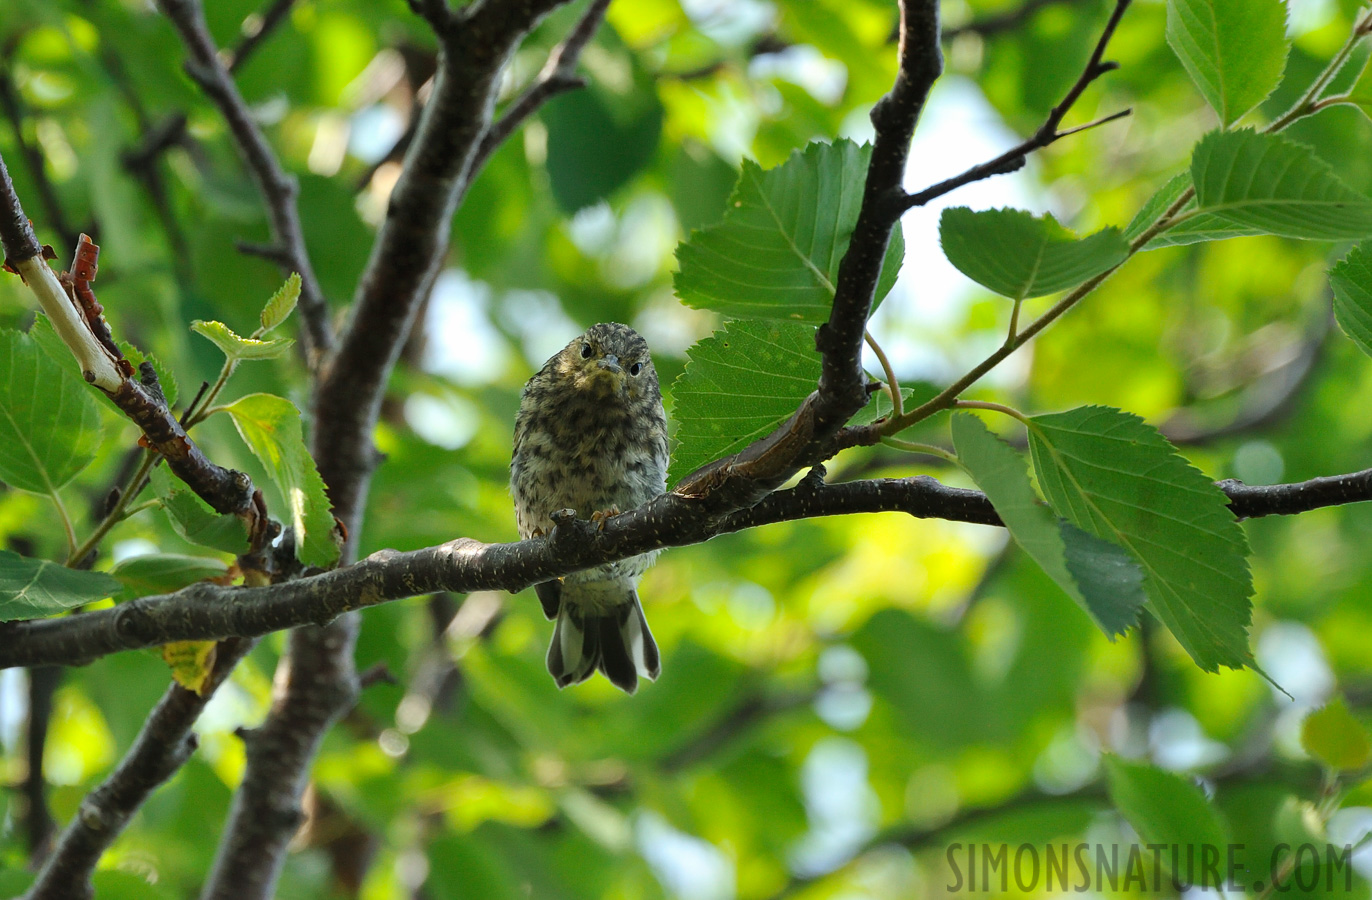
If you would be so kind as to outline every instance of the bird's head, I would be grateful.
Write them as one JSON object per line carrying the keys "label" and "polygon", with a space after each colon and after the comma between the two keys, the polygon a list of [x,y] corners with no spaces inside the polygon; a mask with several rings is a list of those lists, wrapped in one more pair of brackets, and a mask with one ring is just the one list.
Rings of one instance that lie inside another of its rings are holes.
{"label": "bird's head", "polygon": [[630,327],[616,323],[602,323],[593,326],[568,344],[559,355],[557,368],[559,376],[569,381],[577,389],[602,398],[618,395],[635,401],[657,390],[657,380],[646,341]]}

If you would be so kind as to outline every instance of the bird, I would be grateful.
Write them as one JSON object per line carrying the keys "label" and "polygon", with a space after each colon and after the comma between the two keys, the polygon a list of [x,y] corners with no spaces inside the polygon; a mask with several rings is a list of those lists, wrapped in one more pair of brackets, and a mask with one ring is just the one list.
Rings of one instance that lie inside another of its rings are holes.
{"label": "bird", "polygon": [[[606,518],[637,507],[665,492],[669,457],[666,420],[658,379],[645,339],[627,325],[600,322],[571,341],[528,380],[522,393],[515,424],[510,486],[519,534],[525,539],[552,532],[555,514],[568,510],[603,527]],[[637,580],[656,558],[656,550],[534,585],[546,617],[557,620],[546,658],[547,668],[560,689],[586,680],[598,669],[617,687],[630,694],[636,692],[640,675],[654,681],[660,673],[660,657],[637,593]]]}

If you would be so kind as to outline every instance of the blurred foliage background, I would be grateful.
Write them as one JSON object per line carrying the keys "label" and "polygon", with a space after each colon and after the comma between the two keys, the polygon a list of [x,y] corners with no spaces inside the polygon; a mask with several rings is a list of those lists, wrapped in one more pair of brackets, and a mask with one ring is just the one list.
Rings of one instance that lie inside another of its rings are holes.
{"label": "blurred foliage background", "polygon": [[[640,590],[664,657],[662,679],[629,698],[599,679],[559,693],[542,666],[549,628],[531,594],[421,597],[367,610],[357,663],[390,669],[329,737],[314,772],[309,819],[280,883],[280,898],[906,898],[947,894],[951,841],[1130,840],[1104,793],[1105,750],[1199,776],[1254,859],[1266,859],[1293,801],[1318,799],[1321,773],[1298,743],[1302,715],[1340,692],[1364,720],[1372,703],[1372,509],[1354,506],[1247,523],[1257,590],[1252,641],[1259,662],[1288,697],[1248,670],[1205,675],[1152,623],[1113,644],[996,529],[886,515],[781,524],[665,553]],[[718,221],[743,158],[773,167],[811,139],[870,138],[869,110],[895,77],[895,4],[886,0],[616,0],[581,63],[590,87],[557,98],[494,156],[458,211],[449,261],[395,377],[377,440],[387,457],[374,482],[361,550],[418,548],[462,536],[515,539],[506,470],[519,388],[553,351],[595,321],[630,322],[649,338],[665,385],[681,372],[685,350],[719,323],[672,296],[673,248],[693,229]],[[9,0],[0,21],[0,146],[29,214],[64,266],[81,229],[103,246],[98,292],[118,335],[156,353],[179,378],[183,398],[219,368],[219,351],[187,329],[191,319],[218,319],[247,331],[281,276],[272,264],[237,252],[235,242],[266,240],[265,215],[218,115],[180,70],[183,52],[168,22],[136,0]],[[977,390],[1037,412],[1092,402],[1120,406],[1161,425],[1206,473],[1257,484],[1363,469],[1372,448],[1372,367],[1331,327],[1325,266],[1340,248],[1257,237],[1145,253]],[[301,0],[234,73],[288,169],[301,179],[300,213],[319,280],[341,316],[363,265],[435,58],[432,36],[401,0]],[[1136,0],[1109,51],[1122,67],[1089,90],[1067,126],[1130,106],[1131,118],[1056,143],[1019,172],[952,194],[951,203],[1047,210],[1080,231],[1126,222],[1216,122],[1164,40],[1165,4]],[[1095,0],[945,0],[946,68],[917,135],[906,186],[920,188],[1003,150],[1037,127],[1083,66],[1111,4]],[[124,653],[55,674],[0,673],[0,773],[16,790],[0,794],[0,896],[23,889],[33,820],[24,803],[29,700],[56,684],[43,764],[53,818],[64,823],[125,750],[169,676],[155,653]],[[200,752],[145,808],[103,861],[99,897],[191,898],[208,868],[244,755],[233,729],[261,721],[283,640],[260,644],[203,716]],[[935,207],[908,213],[903,276],[871,325],[905,383],[946,383],[1002,340],[1010,306],[959,276],[938,252]],[[1288,79],[1257,116],[1280,113],[1346,38],[1358,2],[1291,0]],[[1296,125],[1291,136],[1336,150],[1341,175],[1365,193],[1372,189],[1372,125],[1356,108],[1338,106]],[[53,558],[64,538],[41,498],[0,492],[0,534],[12,549]],[[87,524],[136,438],[131,425],[110,411],[102,457],[65,494]],[[154,510],[121,525],[97,567],[149,551],[193,552]],[[302,368],[291,358],[244,366],[230,390],[279,392],[307,409]],[[509,94],[531,77],[580,11],[575,5],[546,20],[510,66]],[[211,0],[206,11],[219,44],[232,49],[263,23],[258,0]],[[833,477],[917,472],[921,460],[881,448],[848,452],[830,467]],[[1352,790],[1328,823],[1330,841],[1357,842],[1372,824],[1372,792]],[[224,422],[210,420],[199,437],[216,460],[267,480]],[[16,279],[0,279],[0,323],[26,328],[32,310]],[[947,440],[941,418],[921,438]]]}

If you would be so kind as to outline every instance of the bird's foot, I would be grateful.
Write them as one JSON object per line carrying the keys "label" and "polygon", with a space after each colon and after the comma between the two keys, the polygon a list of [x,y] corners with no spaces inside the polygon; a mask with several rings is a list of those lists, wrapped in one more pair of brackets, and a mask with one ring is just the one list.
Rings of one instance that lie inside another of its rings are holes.
{"label": "bird's foot", "polygon": [[591,513],[590,521],[596,525],[599,530],[603,530],[608,519],[620,515],[620,510],[616,507],[611,507],[606,510],[598,510]]}

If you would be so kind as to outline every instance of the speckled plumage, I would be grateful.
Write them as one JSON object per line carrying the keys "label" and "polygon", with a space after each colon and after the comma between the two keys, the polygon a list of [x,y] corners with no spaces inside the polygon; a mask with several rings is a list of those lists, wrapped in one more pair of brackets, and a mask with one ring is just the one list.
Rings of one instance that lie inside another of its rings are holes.
{"label": "speckled plumage", "polygon": [[[657,376],[645,341],[633,329],[613,322],[595,325],[553,357],[526,383],[516,421],[510,481],[519,532],[523,538],[553,530],[552,513],[572,508],[580,518],[635,508],[664,492],[668,459],[666,424]],[[598,667],[616,685],[632,694],[639,675],[655,679],[659,670],[657,649],[644,619],[636,591],[637,580],[657,555],[649,553],[584,571],[536,587],[547,617],[558,619],[547,657],[549,670],[560,687],[586,680]]]}

